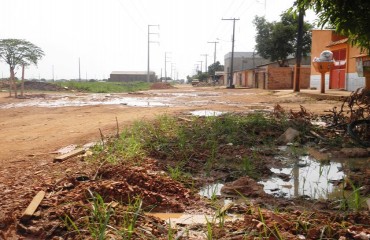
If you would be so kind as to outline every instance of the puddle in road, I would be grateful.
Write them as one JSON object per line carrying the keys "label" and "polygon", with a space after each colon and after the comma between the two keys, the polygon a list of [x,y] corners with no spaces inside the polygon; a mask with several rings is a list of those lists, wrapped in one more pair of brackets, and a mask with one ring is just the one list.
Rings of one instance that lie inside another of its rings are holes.
{"label": "puddle in road", "polygon": [[191,111],[190,113],[194,116],[203,116],[207,117],[212,116],[219,116],[225,113],[225,112],[209,110],[197,110],[195,111]]}
{"label": "puddle in road", "polygon": [[326,165],[324,165],[309,156],[303,156],[292,166],[294,167],[280,169],[272,168],[271,171],[278,175],[289,175],[291,179],[284,180],[278,177],[274,177],[265,181],[260,181],[264,186],[265,192],[279,196],[283,196],[288,198],[302,196],[308,196],[313,199],[332,199],[336,192],[340,192],[341,188],[332,184],[333,182],[342,180],[345,176],[342,170],[343,166],[343,163],[333,161]]}
{"label": "puddle in road", "polygon": [[149,98],[120,97],[116,96],[106,95],[93,94],[91,95],[81,95],[59,96],[52,96],[46,99],[29,99],[26,101],[15,103],[11,103],[0,106],[0,108],[4,108],[6,109],[10,108],[25,107],[47,107],[51,108],[56,107],[75,107],[80,106],[103,105],[123,105],[139,107],[165,107],[172,106],[170,99],[153,97]]}
{"label": "puddle in road", "polygon": [[195,92],[180,92],[176,93],[166,92],[154,92],[150,94],[161,96],[167,96],[184,97],[205,97],[220,96],[220,93],[213,93]]}

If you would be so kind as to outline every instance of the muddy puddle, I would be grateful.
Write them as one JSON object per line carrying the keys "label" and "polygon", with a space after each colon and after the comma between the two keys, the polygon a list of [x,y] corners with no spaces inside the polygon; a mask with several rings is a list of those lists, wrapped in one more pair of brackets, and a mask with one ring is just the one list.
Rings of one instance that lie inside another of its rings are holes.
{"label": "muddy puddle", "polygon": [[289,198],[296,197],[305,197],[315,199],[326,199],[335,198],[335,196],[342,191],[341,187],[337,183],[341,182],[346,176],[343,170],[343,163],[332,161],[328,164],[323,164],[317,161],[313,158],[309,156],[302,156],[296,162],[292,164],[292,167],[283,168],[279,169],[275,168],[270,169],[274,174],[276,176],[264,181],[260,181],[264,186],[265,192],[276,196],[280,196]]}
{"label": "muddy puddle", "polygon": [[211,116],[219,116],[226,113],[226,112],[210,110],[198,110],[194,111],[191,111],[190,114],[194,116],[210,117]]}
{"label": "muddy puddle", "polygon": [[[279,197],[292,198],[300,197],[310,199],[340,199],[343,195],[343,191],[345,191],[345,194],[349,193],[347,190],[343,190],[342,182],[347,178],[344,169],[354,170],[368,166],[370,163],[370,159],[363,158],[359,159],[342,159],[332,160],[328,163],[323,163],[308,155],[299,157],[296,161],[282,156],[276,157],[286,162],[290,162],[289,167],[281,168],[271,168],[272,176],[268,179],[257,182],[264,186],[264,191],[269,194]],[[214,183],[204,186],[199,193],[200,195],[209,199],[222,198],[227,200],[228,196],[221,193],[221,188],[225,185],[222,183]]]}
{"label": "muddy puddle", "polygon": [[216,196],[221,196],[221,188],[225,185],[221,183],[215,183],[213,184],[207,185],[204,187],[200,189],[199,194],[202,196],[210,199]]}
{"label": "muddy puddle", "polygon": [[45,98],[34,98],[25,100],[25,101],[0,105],[0,107],[5,109],[23,107],[46,107],[50,108],[57,107],[77,107],[81,106],[104,105],[123,105],[139,107],[168,107],[173,105],[168,98],[150,97],[125,97],[116,95],[98,94],[82,94],[80,95],[66,95],[62,96],[58,95],[52,95]]}
{"label": "muddy puddle", "polygon": [[192,91],[189,91],[185,92],[149,92],[153,95],[162,96],[182,97],[205,97],[220,96],[220,93],[213,92],[215,93],[209,92],[200,92]]}

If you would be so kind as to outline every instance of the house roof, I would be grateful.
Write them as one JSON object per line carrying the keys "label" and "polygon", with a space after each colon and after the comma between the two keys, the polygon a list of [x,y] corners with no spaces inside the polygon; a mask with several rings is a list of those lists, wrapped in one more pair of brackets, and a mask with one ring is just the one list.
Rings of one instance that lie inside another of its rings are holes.
{"label": "house roof", "polygon": [[[111,74],[122,75],[146,75],[147,73],[147,71],[112,71]],[[151,71],[150,70],[150,74],[155,74],[155,72]]]}
{"label": "house roof", "polygon": [[349,38],[346,38],[336,41],[331,42],[330,44],[325,47],[330,47],[341,44],[346,43],[347,43],[348,39]]}

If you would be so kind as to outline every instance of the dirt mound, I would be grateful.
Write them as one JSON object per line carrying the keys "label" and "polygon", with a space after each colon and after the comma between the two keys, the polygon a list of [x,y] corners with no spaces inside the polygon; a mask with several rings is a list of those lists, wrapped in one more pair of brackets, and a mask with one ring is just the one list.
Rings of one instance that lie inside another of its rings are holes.
{"label": "dirt mound", "polygon": [[[25,90],[30,90],[49,91],[64,91],[69,89],[64,88],[53,83],[43,82],[30,81],[26,81],[25,80],[24,85]],[[0,88],[3,89],[8,89],[9,87],[9,81],[1,81],[0,84]],[[19,90],[21,85],[19,82],[17,86]]]}
{"label": "dirt mound", "polygon": [[[161,236],[168,233],[162,229],[159,229],[155,223],[159,221],[143,214],[143,212],[156,211],[182,212],[199,199],[191,194],[190,190],[184,188],[181,184],[162,174],[152,161],[149,160],[140,166],[114,165],[108,165],[101,167],[98,171],[94,170],[83,174],[77,172],[69,175],[53,184],[48,183],[44,184],[43,189],[47,189],[45,198],[42,202],[39,209],[42,209],[29,221],[19,221],[17,225],[17,231],[24,236],[31,236],[40,239],[47,239],[53,236],[65,236],[67,229],[66,225],[75,225],[82,231],[89,227],[84,216],[89,216],[93,218],[97,211],[108,218],[110,225],[118,229],[125,219],[125,213],[131,215],[133,211],[132,207],[136,206],[138,211],[137,221],[139,225],[148,225],[151,221],[151,234],[143,238],[150,238],[150,235]],[[69,237],[73,238],[77,237],[70,233]]]}
{"label": "dirt mound", "polygon": [[26,90],[33,90],[50,91],[59,91],[68,90],[62,87],[52,83],[42,82],[25,81],[24,86]]}
{"label": "dirt mound", "polygon": [[152,89],[171,89],[176,88],[169,83],[165,83],[159,82],[157,83],[153,83],[150,88],[150,89],[154,90]]}

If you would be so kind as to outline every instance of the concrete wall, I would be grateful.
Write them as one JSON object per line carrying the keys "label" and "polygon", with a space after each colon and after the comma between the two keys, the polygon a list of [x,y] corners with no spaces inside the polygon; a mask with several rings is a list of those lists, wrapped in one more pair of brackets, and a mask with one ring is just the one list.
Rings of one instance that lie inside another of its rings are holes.
{"label": "concrete wall", "polygon": [[[310,78],[310,88],[314,88],[319,89],[321,88],[321,75],[311,75]],[[325,89],[329,89],[329,78],[330,76],[328,72],[326,75],[325,73]]]}
{"label": "concrete wall", "polygon": [[365,78],[363,77],[359,77],[357,73],[349,73],[345,76],[347,77],[346,85],[346,89],[349,91],[355,91],[357,89],[365,86]]}

